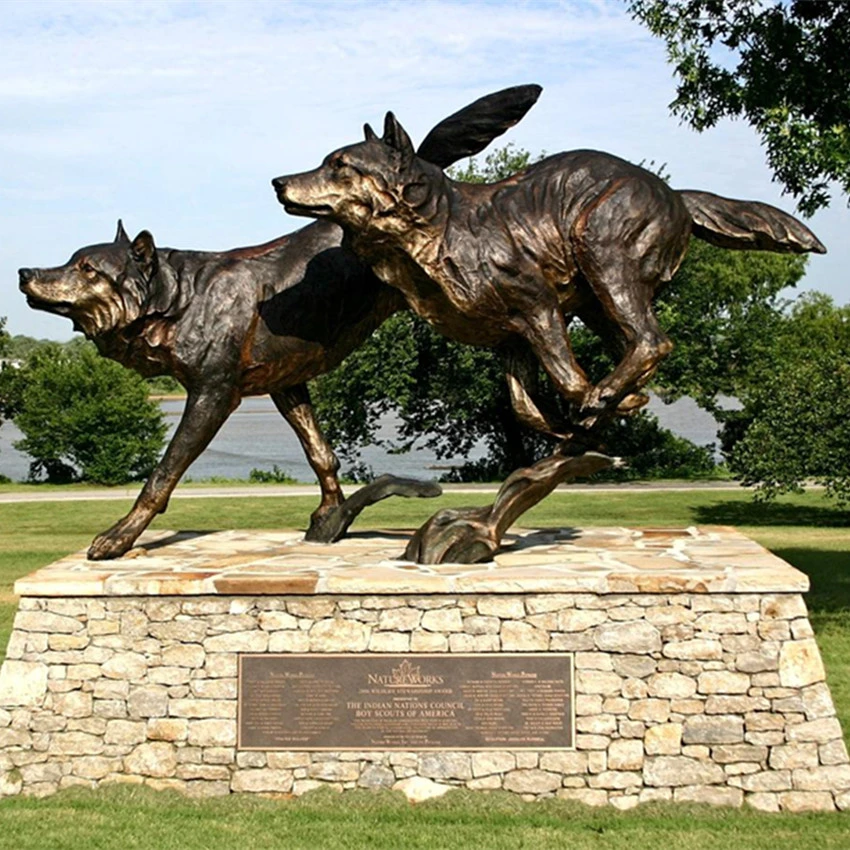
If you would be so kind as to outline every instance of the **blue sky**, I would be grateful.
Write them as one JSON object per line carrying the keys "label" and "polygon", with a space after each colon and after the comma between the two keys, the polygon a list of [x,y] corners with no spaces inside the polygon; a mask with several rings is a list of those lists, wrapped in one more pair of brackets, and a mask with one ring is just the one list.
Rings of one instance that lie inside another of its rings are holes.
{"label": "blue sky", "polygon": [[[417,142],[438,120],[485,93],[519,83],[540,82],[544,95],[522,123],[504,137],[535,153],[588,147],[612,152],[632,160],[666,163],[674,186],[705,189],[732,197],[760,199],[793,211],[793,203],[772,181],[756,136],[746,124],[727,122],[699,136],[667,114],[675,89],[662,45],[629,19],[620,0],[565,0],[561,2],[297,2],[157,2],[5,0],[0,33],[0,316],[7,315],[9,331],[64,340],[72,336],[69,321],[30,310],[17,289],[17,267],[59,265],[78,247],[111,239],[118,216],[132,233],[149,228],[161,246],[215,250],[263,242],[306,223],[284,215],[268,183],[273,176],[314,167],[333,147],[359,140],[364,120],[380,127],[385,110],[392,108]],[[850,213],[841,197],[809,223],[831,252],[812,259],[803,287],[823,290],[845,304],[850,263]]]}

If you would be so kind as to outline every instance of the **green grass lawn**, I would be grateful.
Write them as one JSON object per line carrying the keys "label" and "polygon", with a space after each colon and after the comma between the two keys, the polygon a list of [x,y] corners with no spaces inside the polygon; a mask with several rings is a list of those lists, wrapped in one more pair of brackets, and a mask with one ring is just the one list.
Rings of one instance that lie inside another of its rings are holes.
{"label": "green grass lawn", "polygon": [[393,792],[314,792],[296,800],[231,797],[197,803],[172,792],[156,792],[141,788],[111,788],[96,792],[68,791],[45,799],[21,798],[0,802],[0,847],[4,850],[140,850],[363,850],[556,850],[813,850],[847,850],[850,819],[847,815],[767,815],[751,811],[719,810],[692,806],[650,805],[625,813],[550,800],[530,804],[510,795],[455,791],[438,800],[414,806]]}
{"label": "green grass lawn", "polygon": [[[111,788],[95,792],[67,791],[46,799],[16,798],[0,802],[0,849],[41,850],[87,847],[96,850],[227,848],[309,848],[319,850],[346,848],[495,848],[610,848],[684,850],[850,848],[850,815],[764,815],[752,812],[673,806],[647,806],[628,813],[588,809],[554,800],[528,804],[509,796],[455,792],[438,801],[413,807],[392,793],[312,794],[298,800],[236,798],[198,802],[173,794],[137,788]],[[850,728],[850,516],[836,509],[819,493],[784,499],[770,505],[754,505],[744,492],[687,491],[667,493],[555,493],[524,517],[524,524],[541,526],[726,524],[736,526],[809,575],[813,586],[807,599],[845,735]],[[0,504],[0,646],[5,646],[15,609],[12,585],[16,578],[82,547],[130,507],[130,501]],[[153,527],[200,530],[231,528],[303,528],[315,499],[259,497],[239,499],[178,499]],[[448,494],[437,500],[387,501],[364,512],[357,528],[418,526],[437,507],[484,504],[492,498],[487,494]]]}

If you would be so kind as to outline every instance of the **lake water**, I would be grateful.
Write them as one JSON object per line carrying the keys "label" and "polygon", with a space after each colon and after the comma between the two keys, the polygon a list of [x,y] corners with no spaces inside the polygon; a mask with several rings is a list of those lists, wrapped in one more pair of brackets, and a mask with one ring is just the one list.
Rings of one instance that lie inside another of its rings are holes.
{"label": "lake water", "polygon": [[[311,482],[316,481],[296,437],[267,396],[244,399],[240,407],[231,416],[208,448],[189,469],[186,477],[199,481],[214,477],[247,478],[252,468],[270,470],[275,463],[298,481]],[[662,425],[700,445],[717,442],[715,420],[689,399],[682,399],[669,406],[654,397],[648,408],[658,416]],[[450,466],[453,460],[438,460],[433,453],[426,450],[414,450],[406,454],[390,455],[384,449],[372,446],[362,452],[362,461],[373,468],[376,473],[391,472],[397,475],[425,478],[439,477],[443,470],[432,468]],[[0,426],[0,473],[16,481],[26,479],[29,463],[27,457],[13,448],[12,443],[22,437],[11,422]],[[169,437],[176,425],[183,407],[183,400],[164,400],[161,404],[169,425]],[[392,439],[397,423],[391,418],[386,418],[379,436]]]}

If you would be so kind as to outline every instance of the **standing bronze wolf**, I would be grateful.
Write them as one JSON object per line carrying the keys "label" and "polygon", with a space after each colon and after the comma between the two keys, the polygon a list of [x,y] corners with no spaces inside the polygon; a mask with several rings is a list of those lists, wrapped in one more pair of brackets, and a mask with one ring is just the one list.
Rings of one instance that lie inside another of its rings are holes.
{"label": "standing bronze wolf", "polygon": [[[318,478],[322,492],[321,503],[312,516],[308,538],[332,540],[365,502],[356,494],[346,503],[337,477],[338,461],[315,421],[306,382],[330,370],[367,338],[383,320],[406,305],[397,291],[382,284],[359,257],[343,245],[339,227],[322,221],[265,244],[216,253],[159,248],[146,230],[131,241],[120,224],[114,241],[79,249],[63,267],[19,270],[20,286],[32,307],[70,317],[76,329],[95,342],[100,352],[146,375],[172,374],[188,391],[182,418],[165,453],[128,514],[94,540],[88,552],[91,559],[113,558],[125,554],[156,514],[165,510],[171,493],[190,464],[202,452],[244,396],[267,393],[295,431]],[[478,152],[523,117],[540,95],[539,85],[517,86],[482,98],[437,124],[420,146],[419,154],[439,168]]]}
{"label": "standing bronze wolf", "polygon": [[[336,222],[347,231],[351,245],[383,281],[399,289],[413,309],[443,334],[462,342],[501,348],[506,354],[513,407],[523,421],[542,430],[564,434],[565,427],[535,402],[531,381],[536,357],[561,395],[571,404],[579,428],[589,430],[600,418],[636,409],[647,400],[640,392],[672,345],[657,323],[652,307],[653,296],[677,271],[692,235],[723,247],[788,252],[826,251],[811,231],[793,217],[767,204],[726,199],[706,192],[674,190],[652,173],[610,154],[585,149],[548,157],[507,180],[485,186],[454,182],[439,169],[417,157],[407,134],[390,112],[381,139],[366,125],[366,141],[331,153],[317,170],[273,180],[278,197],[288,212]],[[620,360],[613,372],[593,387],[571,351],[567,325],[574,315],[619,350]]]}

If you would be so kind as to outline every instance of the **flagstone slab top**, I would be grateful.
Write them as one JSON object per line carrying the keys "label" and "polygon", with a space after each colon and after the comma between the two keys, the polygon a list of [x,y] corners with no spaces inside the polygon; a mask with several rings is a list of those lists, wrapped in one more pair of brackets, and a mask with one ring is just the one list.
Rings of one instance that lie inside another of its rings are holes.
{"label": "flagstone slab top", "polygon": [[732,527],[642,528],[603,527],[515,530],[505,536],[503,549],[492,562],[477,564],[418,565],[401,559],[410,531],[389,530],[357,533],[335,544],[307,543],[298,531],[145,532],[136,548],[117,561],[89,561],[84,551],[63,558],[15,582],[15,593],[30,597],[202,595],[529,593],[722,593],[803,592],[809,589],[808,577]]}

